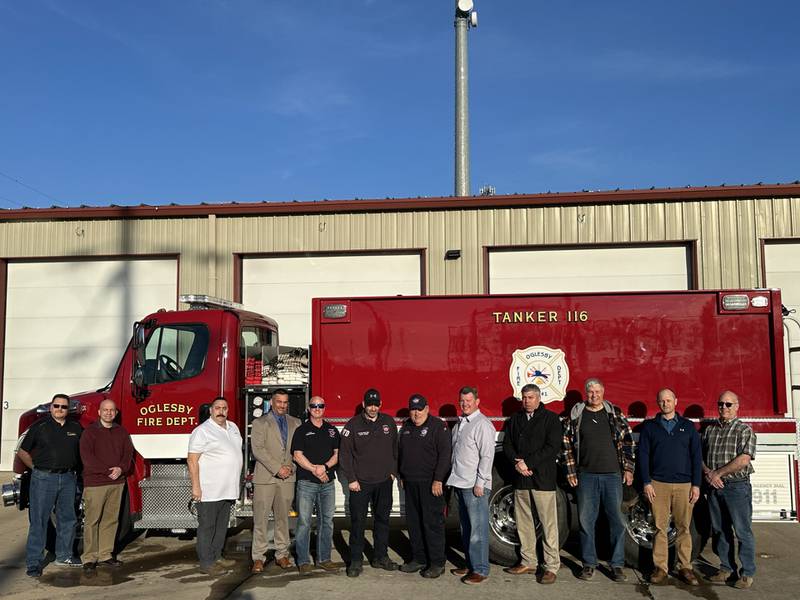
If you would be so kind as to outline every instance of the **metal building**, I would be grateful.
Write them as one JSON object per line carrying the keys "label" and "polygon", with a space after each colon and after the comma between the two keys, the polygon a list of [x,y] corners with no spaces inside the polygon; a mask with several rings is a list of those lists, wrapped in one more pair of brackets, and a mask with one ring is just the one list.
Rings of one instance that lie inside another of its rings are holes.
{"label": "metal building", "polygon": [[[178,293],[201,293],[242,301],[250,309],[270,315],[282,325],[282,344],[308,344],[311,296],[357,295],[437,294],[759,287],[781,287],[787,307],[800,307],[800,184],[500,196],[204,205],[0,210],[0,339],[1,419],[0,470],[9,468],[17,433],[18,414],[62,391],[69,393],[100,387],[111,379],[136,319],[160,307],[176,309]],[[800,345],[800,332],[792,331],[794,346]]]}

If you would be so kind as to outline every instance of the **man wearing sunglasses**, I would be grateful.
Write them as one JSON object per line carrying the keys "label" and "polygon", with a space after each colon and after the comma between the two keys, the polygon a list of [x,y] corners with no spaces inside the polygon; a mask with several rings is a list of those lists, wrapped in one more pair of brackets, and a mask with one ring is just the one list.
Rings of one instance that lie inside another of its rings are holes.
{"label": "man wearing sunglasses", "polygon": [[49,416],[34,423],[25,435],[17,454],[21,461],[32,471],[30,483],[29,531],[26,549],[27,576],[38,577],[42,575],[42,560],[51,512],[55,510],[56,522],[56,566],[81,567],[81,560],[73,555],[73,545],[77,520],[75,511],[76,489],[76,473],[80,464],[79,445],[82,429],[76,420],[67,419],[70,403],[68,395],[56,394],[50,403]]}
{"label": "man wearing sunglasses", "polygon": [[308,408],[309,419],[297,428],[292,439],[291,449],[294,461],[297,465],[296,502],[298,514],[295,536],[298,572],[302,575],[309,575],[313,571],[309,548],[312,517],[315,505],[317,506],[317,531],[316,560],[319,567],[329,572],[337,572],[344,564],[331,561],[331,555],[335,501],[335,467],[338,462],[340,436],[336,428],[324,420],[325,402],[319,395],[309,399]]}
{"label": "man wearing sunglasses", "polygon": [[747,589],[752,586],[755,569],[755,543],[751,527],[752,513],[752,490],[749,477],[754,471],[751,461],[755,458],[756,436],[751,427],[738,419],[739,398],[733,391],[725,391],[720,396],[718,402],[719,419],[708,426],[703,435],[703,474],[709,487],[708,501],[715,552],[720,558],[720,569],[709,578],[712,582],[725,583],[737,574],[734,537],[739,541],[739,559],[742,566],[734,586],[740,589]]}

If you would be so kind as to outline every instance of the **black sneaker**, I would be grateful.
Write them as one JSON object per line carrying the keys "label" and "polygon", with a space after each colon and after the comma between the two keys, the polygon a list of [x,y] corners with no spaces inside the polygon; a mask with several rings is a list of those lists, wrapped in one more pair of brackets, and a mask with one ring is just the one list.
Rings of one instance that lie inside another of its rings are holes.
{"label": "black sneaker", "polygon": [[445,567],[443,566],[432,566],[422,572],[422,577],[429,578],[434,579],[432,578],[437,578],[444,573]]}
{"label": "black sneaker", "polygon": [[373,568],[377,568],[389,571],[395,571],[398,569],[398,565],[387,556],[377,559],[372,560],[370,564]]}
{"label": "black sneaker", "polygon": [[351,563],[346,570],[346,576],[353,578],[357,577],[363,572],[363,568],[362,563]]}
{"label": "black sneaker", "polygon": [[613,567],[611,577],[613,581],[618,582],[627,582],[627,576],[624,571],[621,567]]}
{"label": "black sneaker", "polygon": [[41,568],[28,568],[26,572],[26,576],[33,578],[40,578],[42,574],[42,572]]}
{"label": "black sneaker", "polygon": [[96,568],[98,563],[92,562],[88,562],[83,564],[83,572],[87,577],[91,577],[96,576],[97,573]]}
{"label": "black sneaker", "polygon": [[82,567],[82,563],[80,559],[76,557],[69,557],[62,560],[55,560],[54,564],[58,566],[62,566],[74,568],[78,568]]}
{"label": "black sneaker", "polygon": [[592,567],[585,566],[582,570],[578,576],[578,578],[585,581],[589,581],[593,578],[594,574],[594,568]]}
{"label": "black sneaker", "polygon": [[426,564],[413,560],[402,564],[399,568],[400,571],[406,573],[414,573],[418,572],[422,570],[426,567]]}

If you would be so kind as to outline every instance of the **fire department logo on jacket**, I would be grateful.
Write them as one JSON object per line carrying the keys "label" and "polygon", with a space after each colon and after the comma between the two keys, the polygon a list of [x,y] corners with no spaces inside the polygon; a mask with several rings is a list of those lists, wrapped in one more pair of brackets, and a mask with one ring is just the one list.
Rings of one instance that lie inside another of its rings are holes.
{"label": "fire department logo on jacket", "polygon": [[390,431],[390,430],[389,426],[384,424],[382,427],[383,432],[384,434],[388,434]]}
{"label": "fire department logo on jacket", "polygon": [[527,384],[535,384],[541,388],[541,399],[544,404],[563,399],[566,394],[567,387],[569,380],[569,371],[563,350],[555,349],[544,346],[532,346],[527,348],[514,350],[509,373],[510,382],[514,391],[514,396],[519,398],[521,394],[521,388]]}

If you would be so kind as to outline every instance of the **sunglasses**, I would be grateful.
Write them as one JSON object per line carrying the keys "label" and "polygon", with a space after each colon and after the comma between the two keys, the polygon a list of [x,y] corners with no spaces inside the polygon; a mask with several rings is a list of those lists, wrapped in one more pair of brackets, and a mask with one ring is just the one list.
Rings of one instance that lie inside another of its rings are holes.
{"label": "sunglasses", "polygon": [[52,408],[56,409],[60,409],[67,410],[69,407],[69,405],[63,404],[51,404]]}
{"label": "sunglasses", "polygon": [[718,402],[718,407],[721,408],[725,407],[726,408],[730,408],[734,406],[736,404],[732,402]]}
{"label": "sunglasses", "polygon": [[309,404],[309,408],[312,409],[323,409],[325,408],[325,404]]}

